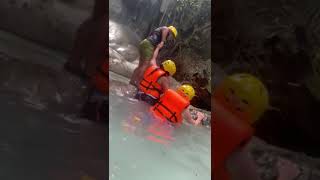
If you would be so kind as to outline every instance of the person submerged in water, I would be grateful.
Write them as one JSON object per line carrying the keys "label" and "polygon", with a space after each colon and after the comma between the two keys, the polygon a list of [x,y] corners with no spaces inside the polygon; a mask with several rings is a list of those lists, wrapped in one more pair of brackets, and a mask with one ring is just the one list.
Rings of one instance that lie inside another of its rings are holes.
{"label": "person submerged in water", "polygon": [[138,66],[134,71],[130,81],[130,84],[137,86],[139,86],[139,84],[145,71],[150,64],[150,60],[152,59],[153,53],[157,46],[160,50],[163,46],[166,41],[166,44],[173,45],[178,33],[177,32],[176,28],[172,26],[167,27],[165,26],[156,29],[152,32],[150,34],[147,38],[141,41],[139,45],[139,49],[140,57]]}
{"label": "person submerged in water", "polygon": [[143,78],[140,82],[139,84],[138,91],[135,97],[137,99],[142,100],[146,102],[151,105],[153,105],[157,102],[160,97],[169,87],[169,76],[173,76],[176,72],[176,68],[175,63],[171,60],[165,60],[159,67],[156,62],[156,58],[158,55],[159,51],[161,47],[162,46],[158,45],[153,54],[153,56],[150,61],[150,65],[146,70],[144,73]]}
{"label": "person submerged in water", "polygon": [[146,131],[148,135],[144,135],[148,140],[165,145],[167,145],[171,142],[175,140],[173,134],[176,128],[182,124],[183,119],[185,119],[195,126],[199,125],[207,117],[202,113],[198,111],[196,117],[194,120],[190,112],[190,107],[189,109],[190,102],[195,95],[195,91],[191,85],[185,84],[181,86],[176,90],[167,89],[164,93],[154,105],[150,107],[150,113],[141,113],[138,115],[131,116],[131,118],[123,124],[124,130],[136,134],[137,128],[135,127],[142,125]]}
{"label": "person submerged in water", "polygon": [[89,83],[90,87],[89,86],[90,91],[89,91],[87,99],[83,107],[82,112],[83,117],[87,118],[94,121],[101,122],[107,122],[108,120],[109,115],[108,114],[109,110],[108,106],[109,106],[108,100],[109,90],[109,65],[108,58],[106,57],[98,64],[101,64],[97,67],[96,71],[90,79]]}
{"label": "person submerged in water", "polygon": [[175,125],[179,125],[182,123],[183,119],[185,119],[194,125],[199,125],[201,122],[205,117],[205,115],[201,112],[197,112],[197,117],[194,121],[190,112],[189,106],[191,101],[195,95],[195,91],[193,87],[191,85],[187,84],[183,84],[176,90],[169,89],[165,91],[165,92],[160,98],[150,109],[151,112],[154,117],[162,122],[169,122]]}

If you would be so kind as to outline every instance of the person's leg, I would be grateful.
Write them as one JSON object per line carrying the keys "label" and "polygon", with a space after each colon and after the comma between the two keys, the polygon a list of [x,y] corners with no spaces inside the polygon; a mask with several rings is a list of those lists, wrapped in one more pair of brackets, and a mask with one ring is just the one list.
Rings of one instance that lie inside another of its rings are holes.
{"label": "person's leg", "polygon": [[138,86],[138,79],[137,81],[138,74],[141,70],[141,68],[143,61],[140,56],[138,67],[134,70],[129,83],[132,85],[137,86]]}
{"label": "person's leg", "polygon": [[139,55],[140,53],[139,63],[138,67],[135,69],[132,75],[130,82],[130,84],[137,86],[138,86],[139,83],[143,76],[143,74],[146,69],[149,65],[149,62],[152,57],[154,49],[153,45],[146,39],[142,41],[141,42],[139,45]]}
{"label": "person's leg", "polygon": [[150,65],[149,61],[144,61],[143,63],[137,71],[135,80],[137,84],[135,85],[139,86],[139,84],[143,78],[144,73],[149,66]]}

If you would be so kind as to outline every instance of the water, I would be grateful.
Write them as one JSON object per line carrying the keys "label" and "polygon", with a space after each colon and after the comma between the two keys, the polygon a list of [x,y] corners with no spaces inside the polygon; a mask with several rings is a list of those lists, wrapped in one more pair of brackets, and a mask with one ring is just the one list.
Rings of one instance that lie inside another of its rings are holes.
{"label": "water", "polygon": [[[128,85],[129,80],[125,77],[130,77],[135,67],[127,65],[135,59],[130,56],[136,49],[127,47],[137,46],[134,40],[138,39],[130,29],[124,25],[117,24],[117,22],[109,21],[109,46],[113,51],[109,51],[110,55],[109,59],[110,69],[109,82],[109,166],[109,180],[161,180],[207,180],[211,179],[211,138],[211,134],[210,129],[203,127],[195,127],[185,124],[171,132],[171,134],[166,133],[160,137],[148,131],[148,126],[146,121],[151,121],[152,117],[148,117],[148,107],[145,103],[136,101],[132,98],[135,92],[134,88]],[[168,129],[172,130],[169,125],[162,125],[160,133]],[[179,84],[171,78],[172,88],[176,88]],[[120,46],[128,50],[119,51]],[[156,142],[150,137],[157,138]]]}
{"label": "water", "polygon": [[107,175],[106,162],[107,155],[106,150],[107,127],[87,120],[78,118],[69,112],[79,112],[76,107],[82,98],[76,96],[77,92],[81,91],[81,83],[75,83],[69,75],[61,70],[65,55],[45,48],[17,37],[9,33],[0,31],[0,65],[1,69],[0,78],[0,113],[1,117],[0,132],[0,179],[51,180],[90,180],[95,180],[106,179]]}
{"label": "water", "polygon": [[0,157],[1,161],[0,166],[0,179],[29,179],[36,180],[45,179],[52,180],[65,179],[74,180],[79,179],[83,176],[90,176],[97,179],[101,179],[106,176],[105,163],[106,156],[105,149],[105,127],[90,122],[85,120],[68,118],[67,115],[52,113],[42,109],[38,109],[28,105],[14,93],[2,91],[0,95],[0,112],[1,116],[0,137]]}
{"label": "water", "polygon": [[148,106],[144,103],[136,101],[130,98],[126,92],[120,92],[129,87],[124,84],[119,88],[120,81],[125,82],[125,78],[119,76],[115,76],[111,73],[110,79],[118,83],[110,83],[110,87],[111,91],[109,96],[110,104],[109,113],[110,111],[109,120],[109,179],[128,180],[145,180],[149,179],[158,180],[176,180],[180,179],[189,180],[207,180],[211,179],[211,159],[210,130],[203,127],[194,127],[185,123],[179,128],[174,130],[172,136],[175,139],[166,144],[155,142],[148,139],[146,137],[153,134],[148,132],[145,127],[141,126],[144,122],[131,123],[135,129],[135,133],[129,132],[125,125],[136,116],[140,118],[146,117],[148,113]]}

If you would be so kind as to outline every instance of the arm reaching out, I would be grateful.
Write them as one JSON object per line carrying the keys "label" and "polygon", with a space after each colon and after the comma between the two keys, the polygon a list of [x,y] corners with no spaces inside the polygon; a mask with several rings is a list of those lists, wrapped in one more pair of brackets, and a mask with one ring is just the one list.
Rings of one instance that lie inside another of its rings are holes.
{"label": "arm reaching out", "polygon": [[197,112],[197,118],[198,119],[194,120],[193,119],[190,112],[189,107],[184,111],[184,115],[187,120],[192,124],[196,126],[199,125],[204,118],[205,116],[203,113],[199,112]]}
{"label": "arm reaching out", "polygon": [[167,28],[163,28],[161,32],[162,33],[162,37],[161,41],[158,46],[160,47],[160,50],[164,45],[165,40],[166,41],[168,34],[169,36],[169,31],[171,31],[166,27]]}
{"label": "arm reaching out", "polygon": [[161,77],[158,81],[161,86],[162,87],[164,92],[168,90],[169,88],[170,81],[169,80],[167,77]]}
{"label": "arm reaching out", "polygon": [[163,29],[162,32],[162,38],[161,42],[165,42],[169,33],[170,29],[169,31],[169,27],[168,29],[167,27]]}
{"label": "arm reaching out", "polygon": [[151,58],[150,63],[152,65],[157,65],[156,60],[157,57],[159,53],[160,48],[159,44],[154,51],[153,53],[153,57]]}

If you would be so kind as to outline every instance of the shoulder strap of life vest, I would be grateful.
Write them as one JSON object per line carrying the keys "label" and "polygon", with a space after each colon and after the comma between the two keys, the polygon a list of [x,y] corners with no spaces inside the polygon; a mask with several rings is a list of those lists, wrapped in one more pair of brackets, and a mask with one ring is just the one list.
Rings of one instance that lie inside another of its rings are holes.
{"label": "shoulder strap of life vest", "polygon": [[[154,106],[154,110],[158,112],[169,121],[173,123],[177,123],[178,121],[178,119],[176,115],[176,112],[171,111],[169,108],[164,105],[162,101],[158,101],[156,106]],[[170,112],[171,116],[169,117],[167,117],[160,109],[159,111],[159,106],[163,107],[165,109],[169,112]]]}
{"label": "shoulder strap of life vest", "polygon": [[[163,92],[162,89],[159,89],[154,86],[153,85],[154,82],[152,81],[147,81],[149,80],[145,79],[145,75],[142,80],[143,81],[147,83],[149,85],[145,85],[142,83],[140,83],[141,86],[145,88],[147,89],[145,90],[152,90],[156,91],[160,94],[164,93]],[[164,71],[160,68],[159,67],[155,67],[151,72],[146,75],[146,76],[150,76],[154,74],[154,73],[158,71],[162,71],[165,73],[162,73],[159,77],[158,76],[155,80],[156,83],[161,77],[168,76],[168,73]],[[153,68],[151,67],[153,66],[149,67],[149,68]]]}
{"label": "shoulder strap of life vest", "polygon": [[[178,123],[179,121],[178,116],[177,118],[176,112],[174,112],[167,107],[163,102],[161,99],[160,102],[159,100],[155,106],[154,106],[153,110],[157,111],[158,112],[169,121],[173,123]],[[170,117],[166,116],[159,108],[160,106],[168,111],[171,115]],[[189,105],[189,103],[185,105],[184,109],[186,109]],[[168,91],[170,91],[169,89]],[[183,98],[182,96],[181,98]]]}

